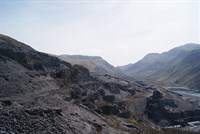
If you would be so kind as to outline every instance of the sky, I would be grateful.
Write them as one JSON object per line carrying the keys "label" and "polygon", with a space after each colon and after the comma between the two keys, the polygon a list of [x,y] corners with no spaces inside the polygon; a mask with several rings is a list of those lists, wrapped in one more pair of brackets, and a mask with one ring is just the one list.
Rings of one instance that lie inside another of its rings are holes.
{"label": "sky", "polygon": [[114,66],[125,65],[130,63],[134,63],[144,57],[148,53],[154,52],[159,53],[163,52],[175,47],[189,43],[200,43],[200,0],[0,0],[0,33],[7,35],[27,44],[39,51],[58,55],[62,54],[100,56],[106,60]]}

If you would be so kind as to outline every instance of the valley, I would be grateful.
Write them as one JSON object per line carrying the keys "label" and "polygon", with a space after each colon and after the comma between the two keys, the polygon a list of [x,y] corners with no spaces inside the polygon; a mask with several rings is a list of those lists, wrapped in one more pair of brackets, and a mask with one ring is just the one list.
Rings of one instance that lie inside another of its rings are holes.
{"label": "valley", "polygon": [[[166,89],[156,83],[150,84],[152,81],[141,80],[137,77],[127,76],[123,74],[123,70],[117,71],[120,69],[114,67],[100,57],[78,56],[65,56],[61,58],[37,51],[29,46],[8,36],[0,35],[0,133],[4,134],[11,133],[21,134],[22,133],[55,133],[78,134],[142,134],[189,133],[198,133],[200,129],[190,130],[184,130],[193,124],[197,124],[200,119],[200,101],[199,97],[184,96],[186,93],[196,94],[187,90],[177,89]],[[192,60],[195,65],[193,74],[199,75],[198,66],[198,61]],[[198,82],[193,87],[199,87]],[[188,84],[192,87],[193,81]],[[193,68],[188,68],[192,73]],[[175,129],[177,126],[183,129]],[[177,92],[183,92],[180,94]]]}
{"label": "valley", "polygon": [[200,0],[0,0],[0,134],[200,134],[200,18],[199,14]]}

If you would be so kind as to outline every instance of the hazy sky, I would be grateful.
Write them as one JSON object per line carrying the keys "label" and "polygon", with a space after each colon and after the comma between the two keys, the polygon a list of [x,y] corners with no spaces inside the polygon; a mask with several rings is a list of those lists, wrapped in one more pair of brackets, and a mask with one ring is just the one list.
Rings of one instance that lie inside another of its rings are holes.
{"label": "hazy sky", "polygon": [[199,0],[0,0],[0,33],[5,34],[25,43],[40,51],[55,54],[70,54],[93,55],[97,55],[102,57],[115,66],[120,65],[124,65],[130,63],[134,63],[148,53],[153,52],[161,52],[166,51],[174,47],[188,43],[200,43],[200,5]]}

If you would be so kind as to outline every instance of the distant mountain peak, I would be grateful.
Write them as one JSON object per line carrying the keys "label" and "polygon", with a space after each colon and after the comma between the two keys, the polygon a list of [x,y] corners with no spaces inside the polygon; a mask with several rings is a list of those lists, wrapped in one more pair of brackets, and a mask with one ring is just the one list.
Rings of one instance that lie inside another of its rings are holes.
{"label": "distant mountain peak", "polygon": [[187,44],[174,48],[175,49],[190,50],[188,51],[196,49],[200,49],[200,45],[199,44],[191,43],[187,43]]}
{"label": "distant mountain peak", "polygon": [[150,59],[158,57],[160,54],[158,53],[150,53],[146,55],[143,59]]}
{"label": "distant mountain peak", "polygon": [[185,86],[197,88],[199,89],[200,85],[198,81],[200,77],[200,59],[199,61],[200,55],[200,45],[198,44],[193,43],[189,43],[172,49],[166,52],[160,53],[162,54],[152,53],[148,54],[142,59],[134,64],[125,66],[120,68],[126,75],[140,79],[146,79],[151,82],[159,84],[164,84],[168,86],[176,85],[181,86]]}

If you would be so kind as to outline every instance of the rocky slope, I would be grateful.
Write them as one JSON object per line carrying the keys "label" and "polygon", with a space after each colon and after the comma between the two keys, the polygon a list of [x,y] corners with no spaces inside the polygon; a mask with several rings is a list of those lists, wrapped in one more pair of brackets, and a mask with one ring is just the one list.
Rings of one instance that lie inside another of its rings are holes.
{"label": "rocky slope", "polygon": [[[169,125],[173,125],[171,122],[176,119],[171,118],[167,119],[160,116],[155,120],[150,114],[160,113],[160,115],[171,115],[170,109],[178,115],[183,111],[194,111],[199,109],[199,104],[196,99],[188,101],[179,96],[177,100],[177,95],[148,85],[140,81],[132,81],[108,75],[103,75],[99,76],[90,74],[88,69],[79,65],[72,65],[48,54],[38,52],[28,46],[9,37],[0,34],[0,133],[14,133],[18,134],[25,133],[58,133],[81,134],[92,134],[96,133],[107,134],[146,133],[158,133],[158,131],[153,128],[158,128]],[[157,107],[149,107],[149,105],[153,105],[157,104],[162,111],[156,111]],[[192,115],[188,114],[188,116],[191,120],[195,120],[196,114]],[[178,117],[184,121],[184,117],[179,115]],[[168,99],[171,101],[164,101]]]}
{"label": "rocky slope", "polygon": [[199,61],[200,53],[200,45],[198,44],[187,44],[173,49],[167,52],[165,52],[161,54],[156,53],[152,53],[147,55],[141,60],[134,64],[122,67],[120,67],[125,74],[129,76],[134,77],[141,79],[145,79],[153,83],[162,84],[160,85],[169,86],[186,86],[192,88],[200,89],[199,79],[200,77],[200,70],[199,72],[200,64],[200,59]]}
{"label": "rocky slope", "polygon": [[146,109],[145,113],[146,113],[149,119],[154,120],[152,121],[161,126],[169,126],[178,125],[187,126],[187,123],[196,120],[200,120],[200,110],[198,105],[195,106],[190,103],[186,101],[184,101],[184,104],[180,96],[178,96],[169,93],[164,90],[160,91],[155,91],[152,96],[147,99]]}
{"label": "rocky slope", "polygon": [[[76,94],[75,93],[79,88],[78,82],[84,83],[85,82],[89,84],[90,80],[97,81],[91,77],[88,70],[81,66],[71,66],[71,64],[62,61],[55,57],[50,56],[46,54],[38,52],[28,46],[9,37],[2,35],[0,37],[0,83],[0,133],[14,133],[18,134],[25,133],[81,133],[86,134],[91,133],[91,134],[99,132],[104,133],[124,133],[119,130],[116,130],[110,127],[100,115],[84,106],[79,103],[76,104],[72,99],[77,95],[80,95],[80,91]],[[86,89],[82,89],[84,93],[87,93]]]}

